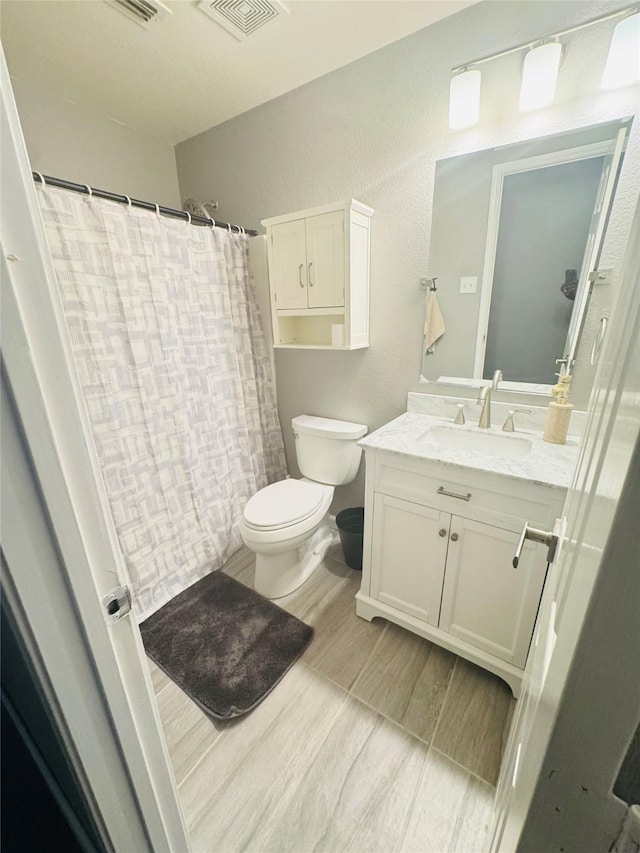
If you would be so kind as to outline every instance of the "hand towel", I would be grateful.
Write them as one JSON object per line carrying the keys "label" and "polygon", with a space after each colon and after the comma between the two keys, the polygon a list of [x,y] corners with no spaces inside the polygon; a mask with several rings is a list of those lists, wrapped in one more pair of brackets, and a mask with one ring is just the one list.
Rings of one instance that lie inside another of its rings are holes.
{"label": "hand towel", "polygon": [[427,295],[426,304],[426,313],[424,331],[424,336],[425,354],[432,354],[434,344],[445,333],[445,324],[438,303],[436,291],[430,290]]}

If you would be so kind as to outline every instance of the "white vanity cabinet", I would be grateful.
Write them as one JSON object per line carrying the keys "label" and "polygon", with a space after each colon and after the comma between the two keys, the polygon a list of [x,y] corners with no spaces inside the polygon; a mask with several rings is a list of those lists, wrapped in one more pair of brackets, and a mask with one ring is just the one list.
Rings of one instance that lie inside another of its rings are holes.
{"label": "white vanity cabinet", "polygon": [[369,281],[370,223],[374,210],[354,200],[297,212],[261,221],[267,231],[270,288],[274,346],[279,348],[356,349],[368,346],[369,328]]}
{"label": "white vanity cabinet", "polygon": [[366,448],[367,476],[363,578],[356,602],[356,613],[368,620],[379,615],[447,648],[502,677],[518,695],[547,569],[546,548],[527,542],[517,569],[511,563],[524,522],[549,530],[561,510],[565,489],[520,481],[417,459],[410,459],[383,450]]}

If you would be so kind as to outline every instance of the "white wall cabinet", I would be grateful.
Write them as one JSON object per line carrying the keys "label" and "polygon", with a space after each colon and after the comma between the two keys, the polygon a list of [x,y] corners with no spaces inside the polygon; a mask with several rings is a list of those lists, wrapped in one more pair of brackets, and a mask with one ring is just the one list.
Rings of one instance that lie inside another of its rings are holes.
{"label": "white wall cabinet", "polygon": [[373,210],[354,200],[302,211],[261,221],[267,231],[272,322],[275,348],[354,349],[369,346],[369,288],[370,226]]}
{"label": "white wall cabinet", "polygon": [[546,548],[527,542],[517,570],[511,563],[524,521],[550,529],[563,504],[564,489],[506,480],[495,475],[463,470],[452,476],[450,468],[421,460],[408,460],[382,450],[367,448],[367,488],[365,506],[365,536],[362,586],[356,598],[356,613],[368,620],[380,615],[445,647],[504,678],[518,696],[547,570]]}

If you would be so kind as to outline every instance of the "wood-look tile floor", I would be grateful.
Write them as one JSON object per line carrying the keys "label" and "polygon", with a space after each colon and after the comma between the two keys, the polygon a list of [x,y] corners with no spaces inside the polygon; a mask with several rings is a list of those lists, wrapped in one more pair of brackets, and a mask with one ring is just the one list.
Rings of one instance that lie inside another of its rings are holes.
{"label": "wood-look tile floor", "polygon": [[[354,599],[362,575],[346,567],[338,544],[303,587],[276,603],[316,628],[312,643],[271,694],[250,714],[225,724],[212,721],[150,661],[150,668],[176,781],[195,853],[346,851],[433,853],[482,851],[490,817],[501,756],[515,703],[507,686],[494,676],[419,637],[381,619],[368,622],[356,616]],[[242,547],[222,569],[249,587],[253,583],[254,555]]]}

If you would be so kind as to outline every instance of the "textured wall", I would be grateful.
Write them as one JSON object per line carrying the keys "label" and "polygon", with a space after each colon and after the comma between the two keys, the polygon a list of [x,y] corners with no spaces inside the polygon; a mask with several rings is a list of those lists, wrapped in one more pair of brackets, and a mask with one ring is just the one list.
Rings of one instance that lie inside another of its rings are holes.
{"label": "textured wall", "polygon": [[[449,132],[447,124],[450,71],[453,66],[624,7],[624,2],[563,2],[525,3],[505,1],[479,4],[187,141],[176,148],[181,194],[218,199],[222,218],[257,228],[262,218],[351,197],[373,206],[370,349],[351,352],[276,351],[279,408],[291,471],[297,474],[289,419],[303,412],[365,422],[372,430],[404,411],[407,391],[416,387],[420,368],[424,295],[418,288],[418,278],[427,274],[435,160],[454,155],[603,121],[634,112],[636,92],[600,93],[598,88],[614,22],[603,23],[569,37],[554,107],[520,116],[517,105],[522,56],[508,56],[486,65],[483,75],[483,121],[466,132]],[[363,502],[363,470],[354,484],[338,489],[334,508]],[[619,258],[630,226],[618,201],[614,216],[616,241],[608,257]],[[638,160],[636,151],[626,162],[626,184]],[[638,149],[638,128],[634,128],[634,145]]]}
{"label": "textured wall", "polygon": [[133,128],[92,112],[77,104],[64,100],[45,97],[19,80],[13,79],[12,84],[31,165],[33,169],[50,175],[174,207],[181,207],[174,148],[163,140],[142,134]]}

